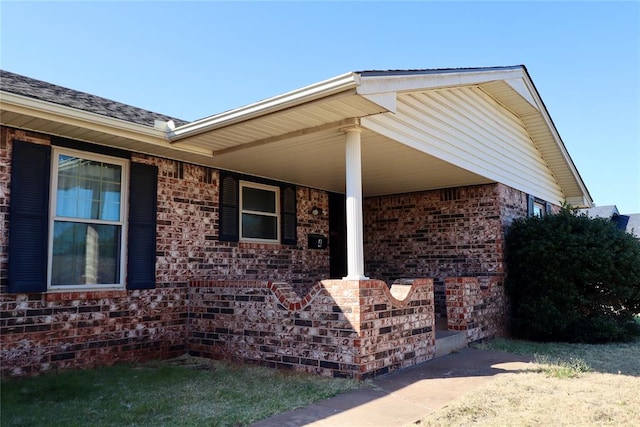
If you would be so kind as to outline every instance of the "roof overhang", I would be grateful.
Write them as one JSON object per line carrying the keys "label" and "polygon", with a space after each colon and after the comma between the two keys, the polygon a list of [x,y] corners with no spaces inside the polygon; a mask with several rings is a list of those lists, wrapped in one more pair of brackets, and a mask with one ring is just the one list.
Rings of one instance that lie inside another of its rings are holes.
{"label": "roof overhang", "polygon": [[159,129],[66,106],[4,91],[0,95],[0,123],[6,126],[38,132],[92,143],[120,148],[147,154],[158,155],[196,162],[204,156],[211,156],[211,151],[194,147],[178,147],[171,144],[168,140],[164,129]]}
{"label": "roof overhang", "polygon": [[[356,121],[366,124],[366,118],[382,114],[395,114],[399,97],[405,94],[463,87],[478,87],[520,118],[531,134],[531,138],[565,194],[566,201],[577,206],[591,206],[592,200],[543,103],[524,66],[439,70],[393,71],[373,71],[350,73],[272,98],[206,118],[174,129],[168,133],[169,141],[177,146],[211,150],[214,157],[211,164],[217,167],[256,174],[334,191],[344,191],[344,179],[328,179],[325,174],[344,176],[343,139],[341,129]],[[381,139],[375,132],[364,132],[363,137],[363,186],[367,195],[430,189],[437,185],[447,186],[479,184],[496,181],[486,175],[470,172],[462,173],[459,166],[423,155],[421,159],[423,166],[452,176],[448,182],[429,174],[408,170],[400,165],[404,161],[411,163],[421,154]],[[406,179],[396,178],[397,184],[380,185],[384,178],[394,180],[379,169],[390,163],[423,184],[409,184]],[[385,145],[383,159],[375,159],[370,150]],[[300,172],[299,161],[306,164]],[[534,192],[531,187],[521,190]]]}
{"label": "roof overhang", "polygon": [[0,112],[3,125],[81,140],[289,182],[336,192],[344,192],[344,128],[355,125],[363,127],[363,188],[365,195],[389,194],[500,181],[480,171],[475,171],[380,134],[366,127],[367,118],[397,114],[398,101],[403,95],[465,87],[479,88],[522,120],[536,148],[544,159],[569,203],[579,206],[592,206],[592,200],[525,68],[520,66],[470,69],[362,72],[349,73],[262,101],[176,127],[155,127],[141,125],[3,91]]}

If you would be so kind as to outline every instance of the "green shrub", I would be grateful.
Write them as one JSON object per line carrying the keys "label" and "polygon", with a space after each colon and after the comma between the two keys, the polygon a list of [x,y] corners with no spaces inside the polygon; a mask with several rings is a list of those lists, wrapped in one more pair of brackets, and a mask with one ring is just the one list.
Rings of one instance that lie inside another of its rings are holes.
{"label": "green shrub", "polygon": [[515,220],[506,235],[506,261],[508,269],[506,289],[511,301],[512,322],[511,331],[515,337],[540,341],[557,341],[594,343],[630,340],[639,333],[638,323],[634,319],[634,315],[640,313],[640,243],[631,235],[616,228],[612,222],[604,219],[591,219],[584,215],[576,215],[566,207],[559,214]]}

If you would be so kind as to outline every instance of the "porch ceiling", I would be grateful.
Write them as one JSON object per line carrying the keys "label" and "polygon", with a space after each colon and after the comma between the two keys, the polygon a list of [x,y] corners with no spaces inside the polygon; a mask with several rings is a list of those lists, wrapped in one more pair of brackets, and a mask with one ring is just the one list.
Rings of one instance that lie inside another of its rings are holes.
{"label": "porch ceiling", "polygon": [[[251,147],[222,153],[213,157],[212,165],[223,169],[236,171],[335,192],[345,193],[345,135],[339,128],[318,131],[310,135],[301,135]],[[400,193],[431,189],[487,183],[492,181],[368,130],[362,129],[362,170],[363,192],[365,196]]]}

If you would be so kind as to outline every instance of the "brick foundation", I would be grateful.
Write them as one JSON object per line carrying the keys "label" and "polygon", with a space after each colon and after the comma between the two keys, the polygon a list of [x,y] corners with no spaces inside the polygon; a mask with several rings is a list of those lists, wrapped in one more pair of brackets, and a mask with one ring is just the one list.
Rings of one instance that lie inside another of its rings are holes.
{"label": "brick foundation", "polygon": [[1,305],[1,375],[31,375],[42,371],[110,365],[117,362],[168,358],[182,354],[186,351],[186,288],[138,291],[114,291],[3,295]]}

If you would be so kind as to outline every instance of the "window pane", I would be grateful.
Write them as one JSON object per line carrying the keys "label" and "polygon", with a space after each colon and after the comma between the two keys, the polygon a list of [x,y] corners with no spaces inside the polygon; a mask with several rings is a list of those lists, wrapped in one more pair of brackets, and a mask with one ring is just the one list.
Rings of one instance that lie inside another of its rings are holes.
{"label": "window pane", "polygon": [[253,211],[275,213],[276,211],[276,193],[273,191],[249,187],[243,187],[242,192],[242,196],[243,210],[249,210]]}
{"label": "window pane", "polygon": [[545,207],[543,204],[536,202],[535,201],[533,208],[533,212],[534,216],[542,217],[543,216],[547,213],[545,211]]}
{"label": "window pane", "polygon": [[58,159],[58,181],[56,205],[56,215],[75,218],[109,220],[120,221],[121,185],[121,166],[95,161],[87,160],[61,154]]}
{"label": "window pane", "polygon": [[262,239],[277,240],[277,218],[272,216],[267,216],[242,213],[242,238],[255,238]]}
{"label": "window pane", "polygon": [[113,225],[99,225],[54,221],[54,226],[51,285],[115,284],[120,284],[120,274],[119,255],[121,227]]}

